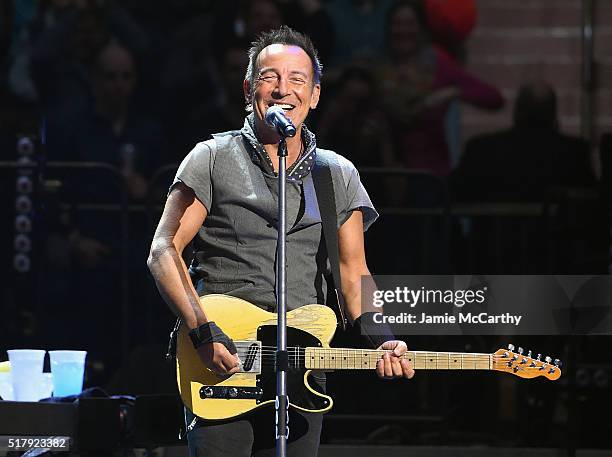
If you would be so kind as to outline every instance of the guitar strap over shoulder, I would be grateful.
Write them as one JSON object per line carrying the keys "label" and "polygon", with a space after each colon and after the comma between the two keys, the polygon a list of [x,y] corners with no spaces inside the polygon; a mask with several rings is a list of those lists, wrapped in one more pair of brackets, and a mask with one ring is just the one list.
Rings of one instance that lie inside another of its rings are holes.
{"label": "guitar strap over shoulder", "polygon": [[[334,189],[330,168],[317,157],[315,161],[315,165],[312,170],[312,174],[316,196],[321,216],[323,237],[330,264],[332,276],[332,282],[327,286],[332,286],[335,293],[333,299],[328,299],[327,305],[333,308],[341,323],[343,329],[346,329],[346,322],[344,300],[339,290],[341,283],[339,261],[337,218]],[[332,295],[328,287],[328,298]]]}

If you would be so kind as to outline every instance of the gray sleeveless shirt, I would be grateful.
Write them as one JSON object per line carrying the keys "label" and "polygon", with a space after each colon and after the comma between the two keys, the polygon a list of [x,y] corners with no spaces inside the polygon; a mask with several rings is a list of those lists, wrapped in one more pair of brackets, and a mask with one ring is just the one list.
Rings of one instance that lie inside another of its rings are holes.
{"label": "gray sleeveless shirt", "polygon": [[[252,147],[240,130],[213,135],[213,140],[198,143],[182,162],[177,172],[173,185],[180,181],[192,189],[200,202],[206,207],[208,214],[194,241],[195,254],[190,269],[195,279],[198,294],[223,293],[242,298],[271,311],[276,308],[275,281],[277,234],[277,211],[278,177],[265,171],[253,160]],[[287,309],[293,309],[309,303],[323,303],[327,293],[327,285],[324,277],[330,272],[322,239],[321,220],[311,173],[308,173],[302,180],[287,180]],[[316,164],[328,166],[331,172],[339,227],[349,218],[352,211],[358,209],[362,210],[366,230],[378,216],[353,164],[343,157],[331,151],[316,148]]]}

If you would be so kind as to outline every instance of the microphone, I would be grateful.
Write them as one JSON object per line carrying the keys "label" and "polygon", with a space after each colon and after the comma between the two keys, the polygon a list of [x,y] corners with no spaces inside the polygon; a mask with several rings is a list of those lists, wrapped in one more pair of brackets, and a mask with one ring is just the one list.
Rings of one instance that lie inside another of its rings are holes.
{"label": "microphone", "polygon": [[267,109],[265,116],[265,122],[271,127],[275,129],[280,136],[285,137],[294,137],[296,134],[296,129],[292,122],[285,114],[282,108],[278,105],[274,105]]}

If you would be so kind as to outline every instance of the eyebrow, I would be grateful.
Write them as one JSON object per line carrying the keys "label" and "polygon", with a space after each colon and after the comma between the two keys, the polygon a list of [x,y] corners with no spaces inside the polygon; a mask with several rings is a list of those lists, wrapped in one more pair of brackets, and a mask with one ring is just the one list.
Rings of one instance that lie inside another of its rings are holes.
{"label": "eyebrow", "polygon": [[[272,71],[276,73],[279,73],[279,71],[272,67],[266,67],[268,68],[263,68],[258,71],[260,75],[267,72]],[[290,75],[293,75],[298,74],[303,76],[306,78],[310,77],[305,73],[301,71],[297,70],[290,71]]]}

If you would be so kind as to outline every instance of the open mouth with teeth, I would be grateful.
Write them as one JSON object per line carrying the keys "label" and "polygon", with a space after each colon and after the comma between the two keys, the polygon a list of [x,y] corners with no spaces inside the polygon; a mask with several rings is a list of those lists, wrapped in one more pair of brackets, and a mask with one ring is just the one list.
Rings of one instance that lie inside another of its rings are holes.
{"label": "open mouth with teeth", "polygon": [[290,104],[276,103],[272,102],[267,105],[270,107],[275,105],[280,107],[285,111],[290,111],[294,109],[295,107],[295,106]]}

